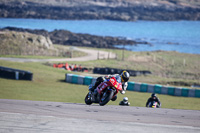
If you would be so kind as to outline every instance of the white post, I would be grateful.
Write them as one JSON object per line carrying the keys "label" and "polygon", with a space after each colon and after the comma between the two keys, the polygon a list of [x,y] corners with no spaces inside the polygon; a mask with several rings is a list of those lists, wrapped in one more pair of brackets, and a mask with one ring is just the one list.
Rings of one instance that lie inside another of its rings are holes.
{"label": "white post", "polygon": [[15,79],[18,80],[19,80],[19,72],[17,70],[15,73]]}
{"label": "white post", "polygon": [[97,60],[99,60],[99,52],[98,50],[97,56]]}
{"label": "white post", "polygon": [[186,64],[186,60],[184,58],[183,63],[184,67]]}

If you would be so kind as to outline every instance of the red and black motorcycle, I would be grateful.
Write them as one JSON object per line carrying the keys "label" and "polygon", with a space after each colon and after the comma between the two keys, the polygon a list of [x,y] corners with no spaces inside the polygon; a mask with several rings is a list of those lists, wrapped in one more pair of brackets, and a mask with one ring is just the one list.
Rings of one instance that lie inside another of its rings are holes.
{"label": "red and black motorcycle", "polygon": [[110,101],[110,100],[115,101],[117,97],[118,96],[116,96],[118,92],[122,90],[122,87],[121,78],[118,78],[112,77],[103,82],[96,88],[94,92],[88,93],[85,98],[85,102],[87,105],[91,105],[93,103],[100,103],[98,104],[102,106],[106,104]]}

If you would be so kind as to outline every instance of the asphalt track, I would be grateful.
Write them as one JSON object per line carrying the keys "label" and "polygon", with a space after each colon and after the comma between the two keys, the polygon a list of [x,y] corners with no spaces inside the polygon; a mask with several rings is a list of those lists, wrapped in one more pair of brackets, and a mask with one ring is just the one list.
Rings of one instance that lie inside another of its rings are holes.
{"label": "asphalt track", "polygon": [[116,54],[114,54],[110,52],[95,50],[89,49],[79,48],[75,48],[75,50],[87,53],[87,55],[85,56],[73,58],[69,58],[53,59],[36,59],[20,58],[14,58],[4,57],[0,57],[0,60],[3,60],[17,62],[44,62],[61,61],[87,61],[101,59],[109,59],[107,58],[111,59],[116,58]]}
{"label": "asphalt track", "polygon": [[112,105],[100,106],[96,104],[90,105],[71,103],[52,102],[38,101],[14,100],[0,99],[0,133],[89,133],[93,132],[100,133],[105,133],[112,132],[119,133],[126,132],[147,133],[151,132],[156,133],[200,133],[200,111],[196,110],[163,109],[161,108],[158,109],[141,107],[115,106]]}
{"label": "asphalt track", "polygon": [[[187,110],[169,109],[165,109],[159,108],[159,109],[140,107],[134,107],[114,106],[108,105],[104,106],[100,106],[96,104],[90,105],[71,103],[37,101],[13,100],[4,99],[0,99],[0,133],[94,133],[106,133],[110,132],[119,133],[125,132],[127,133],[131,132],[142,133],[150,133],[148,132],[157,133],[200,133],[200,110]],[[4,60],[18,62],[36,62],[59,61],[82,61],[95,60],[99,57],[100,58],[115,58],[115,56],[111,53],[101,51],[85,49],[79,49],[80,50],[89,54],[83,57],[60,59],[34,59],[12,58],[7,58],[1,57],[0,60]]]}

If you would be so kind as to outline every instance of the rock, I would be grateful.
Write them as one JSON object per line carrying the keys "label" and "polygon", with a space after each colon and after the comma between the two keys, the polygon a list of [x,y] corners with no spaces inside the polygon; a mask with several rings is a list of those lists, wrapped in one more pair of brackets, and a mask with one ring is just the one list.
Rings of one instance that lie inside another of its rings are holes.
{"label": "rock", "polygon": [[[42,38],[38,39],[42,42],[39,42],[44,45],[44,46],[48,48],[51,47],[52,43],[51,45],[50,40],[51,40],[53,44],[58,44],[76,46],[85,46],[89,47],[106,48],[115,48],[114,45],[123,45],[127,44],[132,45],[141,44],[150,44],[147,42],[136,42],[136,41],[124,38],[117,37],[113,37],[107,36],[105,37],[92,35],[86,34],[76,34],[66,30],[55,30],[51,32],[50,32],[43,30],[35,30],[18,28],[10,27],[5,27],[7,28],[0,29],[0,31],[4,31],[8,30],[9,31],[13,31],[26,32],[39,35],[45,36],[47,38]],[[30,40],[29,38],[29,41],[33,41],[35,40]],[[43,42],[48,42],[48,44],[46,43]]]}
{"label": "rock", "polygon": [[49,0],[38,1],[22,0],[20,2],[16,1],[10,1],[2,0],[0,3],[0,17],[5,18],[33,18],[46,19],[77,20],[81,20],[85,19],[96,20],[104,19],[109,20],[134,21],[139,20],[149,20],[158,21],[162,20],[166,21],[177,20],[200,20],[200,2],[196,0],[185,1],[179,0],[180,1],[174,0],[111,0],[107,1],[103,0],[91,0],[87,1],[83,0],[67,0],[63,1],[53,0],[49,1]]}
{"label": "rock", "polygon": [[[39,35],[41,36],[39,36],[36,38],[39,43],[39,45],[43,47],[48,49],[52,47],[53,47],[53,45],[50,39],[48,38],[50,37],[46,37]],[[37,44],[36,42],[35,44]]]}
{"label": "rock", "polygon": [[[43,35],[38,35],[26,32],[20,32],[12,31],[4,30],[6,31],[1,31],[0,38],[0,54],[4,55],[5,54],[24,55],[54,55],[55,49],[54,51],[54,47],[49,37],[41,36]],[[52,53],[49,52],[44,50],[50,50]]]}

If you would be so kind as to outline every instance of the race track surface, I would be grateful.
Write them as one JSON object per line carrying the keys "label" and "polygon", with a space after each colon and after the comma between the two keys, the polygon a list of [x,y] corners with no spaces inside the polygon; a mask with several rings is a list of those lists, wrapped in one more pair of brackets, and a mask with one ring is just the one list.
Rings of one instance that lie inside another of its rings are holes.
{"label": "race track surface", "polygon": [[187,110],[169,109],[165,109],[159,108],[159,109],[140,107],[116,106],[108,105],[104,106],[100,106],[97,104],[89,105],[73,103],[50,102],[40,101],[12,100],[4,99],[0,99],[0,133],[64,133],[86,133],[91,132],[104,133],[113,132],[117,133],[126,132],[149,133],[147,132],[160,133],[196,133],[200,132],[200,111],[196,110]]}
{"label": "race track surface", "polygon": [[0,60],[3,60],[17,62],[44,62],[61,61],[87,61],[101,59],[109,59],[107,58],[111,59],[116,58],[116,54],[110,52],[95,50],[90,49],[76,48],[77,51],[79,51],[83,52],[87,54],[86,56],[72,58],[68,58],[54,59],[37,59],[21,58],[14,58],[4,57],[0,57]]}

